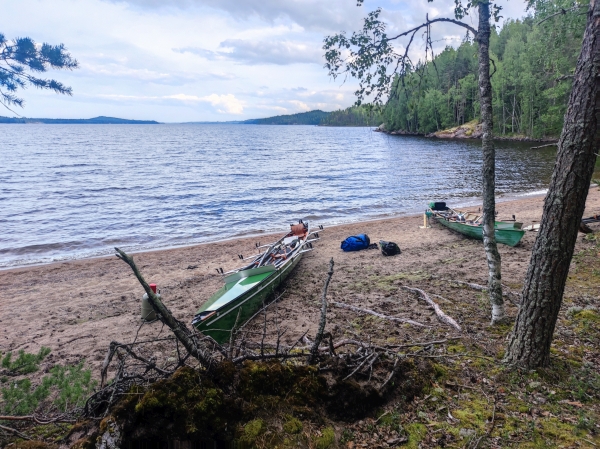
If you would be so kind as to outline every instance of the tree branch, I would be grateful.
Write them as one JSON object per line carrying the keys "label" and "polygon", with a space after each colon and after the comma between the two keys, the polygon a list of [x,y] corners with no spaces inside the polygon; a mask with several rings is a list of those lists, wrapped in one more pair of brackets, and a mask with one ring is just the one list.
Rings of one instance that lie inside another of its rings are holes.
{"label": "tree branch", "polygon": [[146,282],[131,257],[118,248],[114,248],[117,252],[116,256],[129,265],[148,296],[148,301],[157,314],[158,318],[170,328],[177,338],[191,355],[198,360],[205,369],[209,370],[214,363],[214,358],[210,352],[183,323],[174,318],[171,312],[161,301]]}
{"label": "tree branch", "polygon": [[401,33],[394,37],[386,39],[389,41],[391,41],[407,35],[411,33],[415,32],[422,28],[434,23],[439,22],[449,22],[463,27],[470,31],[476,38],[477,34],[477,30],[465,23],[454,19],[444,18],[438,18],[431,20],[427,20],[425,23],[421,24],[414,28],[405,32]]}
{"label": "tree branch", "polygon": [[315,340],[311,349],[311,354],[309,358],[309,364],[313,364],[317,356],[322,339],[326,322],[326,315],[327,305],[326,296],[329,283],[333,274],[334,261],[332,257],[329,264],[328,275],[325,282],[322,294],[322,303],[321,316],[318,331],[316,335]]}

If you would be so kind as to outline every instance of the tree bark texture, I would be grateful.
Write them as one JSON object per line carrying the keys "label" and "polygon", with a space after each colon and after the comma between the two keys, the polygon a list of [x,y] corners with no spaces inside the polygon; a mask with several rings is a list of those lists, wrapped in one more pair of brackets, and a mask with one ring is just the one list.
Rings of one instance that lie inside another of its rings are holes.
{"label": "tree bark texture", "polygon": [[490,7],[489,2],[478,2],[479,21],[476,39],[478,43],[479,86],[482,126],[482,141],[483,163],[482,174],[483,190],[483,238],[489,273],[488,282],[488,289],[492,310],[491,324],[496,323],[503,319],[505,315],[501,281],[501,259],[498,251],[494,228],[495,220],[495,150],[493,138],[492,88],[490,78],[489,45],[490,37]]}
{"label": "tree bark texture", "polygon": [[562,299],[579,227],[584,210],[600,142],[598,132],[600,49],[600,0],[592,0],[589,7],[588,18],[580,55],[576,66],[574,80],[558,148],[557,158],[548,193],[545,200],[542,221],[532,253],[523,289],[523,298],[504,361],[511,364],[531,369],[548,365],[550,356],[550,346]]}

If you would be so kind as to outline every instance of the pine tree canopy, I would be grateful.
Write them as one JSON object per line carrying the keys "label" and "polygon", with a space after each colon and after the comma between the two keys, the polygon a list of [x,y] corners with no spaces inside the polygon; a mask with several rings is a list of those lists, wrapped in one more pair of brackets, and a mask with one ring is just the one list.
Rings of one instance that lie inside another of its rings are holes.
{"label": "pine tree canopy", "polygon": [[56,80],[43,78],[38,75],[46,72],[50,69],[74,69],[78,67],[78,62],[66,50],[63,44],[53,45],[45,43],[39,44],[28,37],[7,40],[4,35],[0,32],[0,103],[10,110],[9,106],[15,105],[23,107],[24,100],[16,95],[17,91],[31,85],[41,89],[48,89],[61,94],[72,95],[72,89]]}

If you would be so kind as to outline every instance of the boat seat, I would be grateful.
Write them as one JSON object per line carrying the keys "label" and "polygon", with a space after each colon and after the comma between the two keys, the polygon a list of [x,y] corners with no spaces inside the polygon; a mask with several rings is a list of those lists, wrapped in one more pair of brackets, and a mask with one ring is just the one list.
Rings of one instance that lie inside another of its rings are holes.
{"label": "boat seat", "polygon": [[288,237],[285,237],[283,241],[283,244],[287,246],[292,246],[293,243],[294,245],[294,242],[298,241],[298,237],[296,236],[292,236]]}

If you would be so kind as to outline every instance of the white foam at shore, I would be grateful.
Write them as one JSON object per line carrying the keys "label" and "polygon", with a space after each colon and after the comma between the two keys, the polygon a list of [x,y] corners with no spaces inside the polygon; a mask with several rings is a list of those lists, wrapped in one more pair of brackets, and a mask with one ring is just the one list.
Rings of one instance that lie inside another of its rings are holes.
{"label": "white foam at shore", "polygon": [[518,194],[514,196],[520,197],[529,196],[545,195],[548,191],[547,189],[546,189],[542,190],[540,190],[529,192]]}

